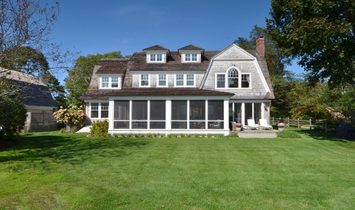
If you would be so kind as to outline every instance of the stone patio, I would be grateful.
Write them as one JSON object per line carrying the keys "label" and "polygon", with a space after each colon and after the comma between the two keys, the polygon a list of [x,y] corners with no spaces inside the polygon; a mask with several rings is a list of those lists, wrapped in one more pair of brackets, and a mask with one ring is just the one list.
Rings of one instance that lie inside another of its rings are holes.
{"label": "stone patio", "polygon": [[277,130],[245,130],[237,132],[238,137],[243,138],[277,138]]}

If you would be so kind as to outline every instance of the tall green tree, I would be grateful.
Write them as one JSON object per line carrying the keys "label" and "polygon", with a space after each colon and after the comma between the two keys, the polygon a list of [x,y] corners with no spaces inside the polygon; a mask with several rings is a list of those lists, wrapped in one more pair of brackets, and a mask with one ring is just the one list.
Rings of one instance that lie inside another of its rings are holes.
{"label": "tall green tree", "polygon": [[280,48],[285,55],[299,58],[299,64],[305,68],[309,73],[309,80],[313,82],[322,80],[333,86],[339,86],[350,85],[355,88],[355,39],[354,35],[355,27],[355,0],[293,0],[272,0],[271,16],[267,21],[268,32]]}
{"label": "tall green tree", "polygon": [[99,54],[84,56],[79,57],[75,62],[74,68],[68,71],[68,75],[65,81],[65,87],[68,93],[68,101],[70,104],[74,104],[78,105],[82,103],[80,97],[85,94],[88,88],[92,74],[94,66],[97,62],[104,58],[121,58],[122,54],[118,51],[114,51],[116,52],[111,52],[103,54]]}

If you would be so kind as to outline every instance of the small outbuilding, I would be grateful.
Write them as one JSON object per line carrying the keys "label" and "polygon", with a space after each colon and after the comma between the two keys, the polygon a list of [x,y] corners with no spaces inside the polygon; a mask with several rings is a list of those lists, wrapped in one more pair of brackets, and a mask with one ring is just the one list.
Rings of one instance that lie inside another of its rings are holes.
{"label": "small outbuilding", "polygon": [[21,92],[22,99],[24,104],[27,111],[27,116],[25,126],[25,131],[45,131],[52,130],[56,129],[57,124],[53,116],[53,112],[56,107],[56,104],[48,88],[45,84],[34,77],[28,74],[12,70],[8,70],[0,67],[0,78],[6,78],[11,84],[16,86]]}

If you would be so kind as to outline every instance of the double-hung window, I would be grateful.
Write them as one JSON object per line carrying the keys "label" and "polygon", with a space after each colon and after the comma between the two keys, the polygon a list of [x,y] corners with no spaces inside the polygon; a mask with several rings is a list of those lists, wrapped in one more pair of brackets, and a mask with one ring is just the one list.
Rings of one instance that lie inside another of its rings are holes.
{"label": "double-hung window", "polygon": [[218,74],[216,75],[217,79],[216,77],[217,81],[217,85],[216,83],[217,88],[225,88],[225,74]]}
{"label": "double-hung window", "polygon": [[108,111],[109,103],[101,103],[101,118],[108,118]]}
{"label": "double-hung window", "polygon": [[159,74],[158,77],[158,86],[161,87],[166,87],[167,86],[166,75],[167,74]]}
{"label": "double-hung window", "polygon": [[91,118],[98,118],[99,116],[99,103],[91,103]]}
{"label": "double-hung window", "polygon": [[163,57],[161,53],[157,54],[150,54],[150,62],[161,62],[162,61],[162,57]]}
{"label": "double-hung window", "polygon": [[186,77],[186,86],[194,86],[195,85],[194,82],[195,84],[194,74],[187,74]]}
{"label": "double-hung window", "polygon": [[192,61],[196,62],[197,60],[197,53],[192,53],[191,56],[191,61]]}
{"label": "double-hung window", "polygon": [[102,77],[101,80],[101,87],[104,88],[109,88],[109,77]]}
{"label": "double-hung window", "polygon": [[111,77],[111,88],[118,88],[119,86],[119,81],[118,77]]}
{"label": "double-hung window", "polygon": [[141,74],[140,77],[140,86],[143,87],[149,87],[149,75],[147,74]]}
{"label": "double-hung window", "polygon": [[184,74],[176,74],[176,86],[184,86]]}
{"label": "double-hung window", "polygon": [[197,60],[197,53],[186,53],[185,56],[185,62],[196,62]]}
{"label": "double-hung window", "polygon": [[244,88],[249,88],[250,86],[250,74],[242,74],[241,77],[242,81],[241,79],[241,87]]}

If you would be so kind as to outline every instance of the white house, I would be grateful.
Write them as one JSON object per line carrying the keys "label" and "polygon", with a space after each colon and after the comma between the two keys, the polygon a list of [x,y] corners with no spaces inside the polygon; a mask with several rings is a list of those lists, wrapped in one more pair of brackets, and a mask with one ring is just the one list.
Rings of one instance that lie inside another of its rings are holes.
{"label": "white house", "polygon": [[264,37],[257,39],[257,51],[247,51],[234,44],[230,45],[222,51],[206,51],[201,48],[191,45],[186,46],[175,51],[171,51],[163,47],[156,45],[135,53],[128,59],[110,59],[102,60],[95,66],[89,89],[83,98],[86,105],[86,113],[91,121],[107,119],[109,123],[109,133],[180,133],[189,134],[193,133],[212,134],[229,134],[230,125],[233,121],[245,124],[248,119],[254,119],[257,124],[260,119],[270,120],[270,104],[274,96],[264,55]]}

